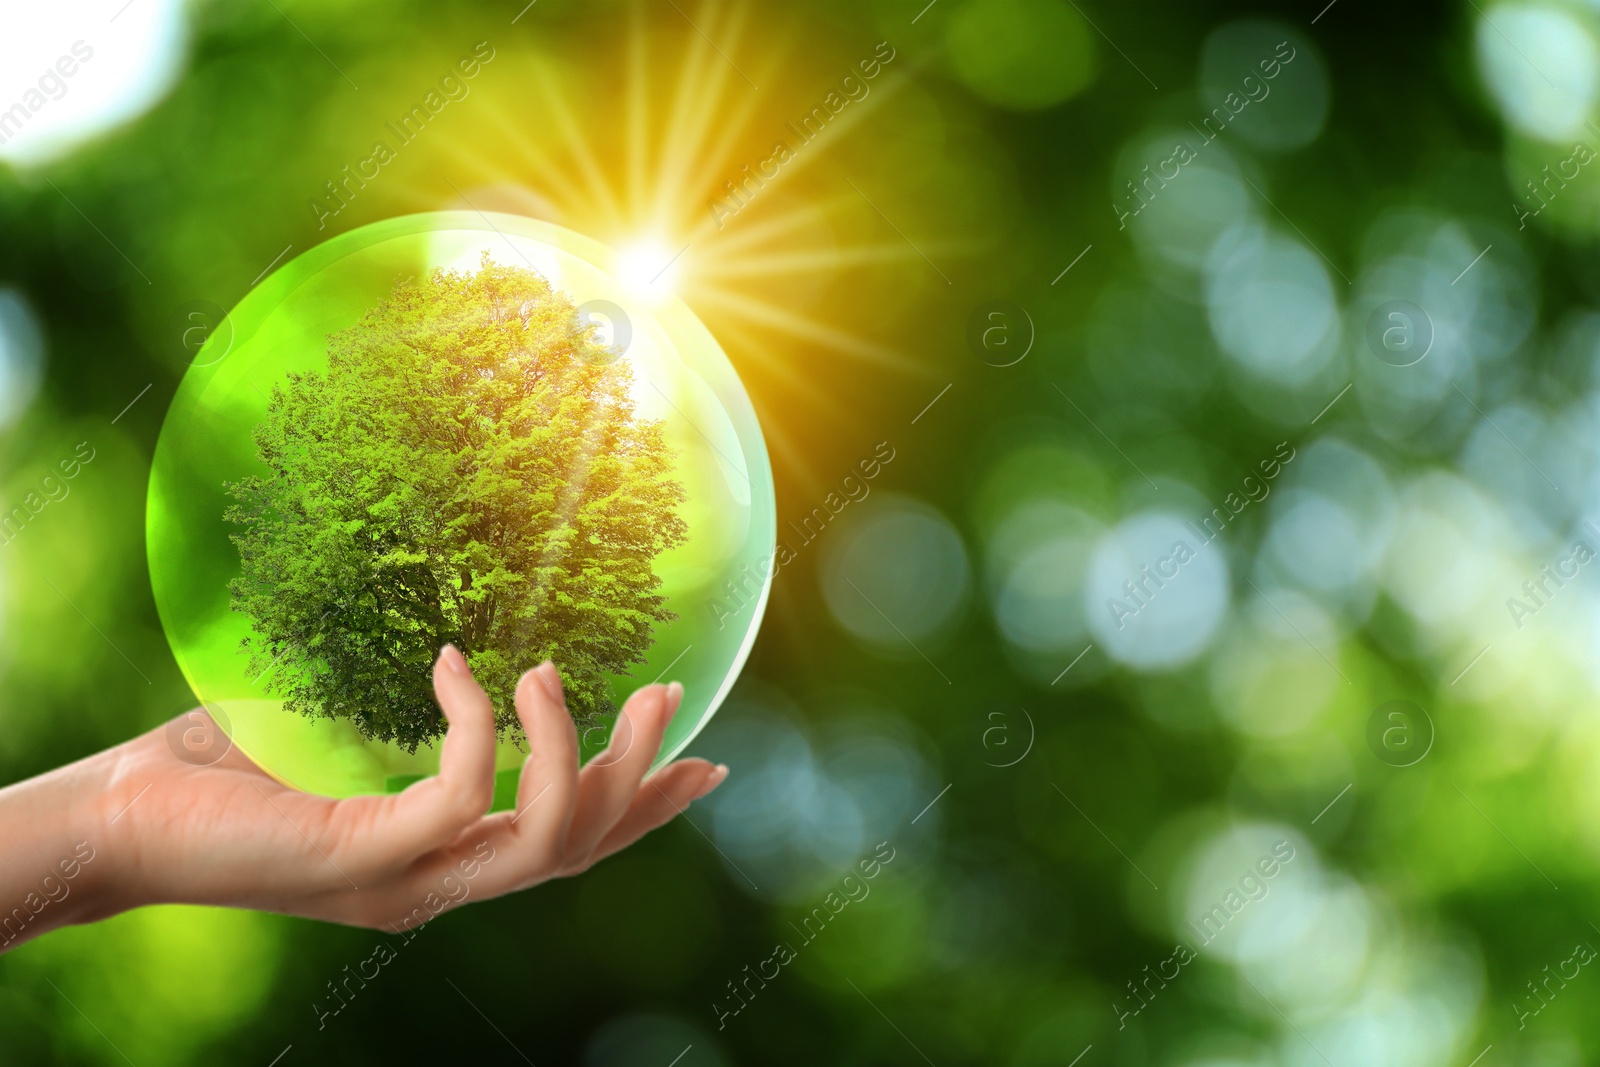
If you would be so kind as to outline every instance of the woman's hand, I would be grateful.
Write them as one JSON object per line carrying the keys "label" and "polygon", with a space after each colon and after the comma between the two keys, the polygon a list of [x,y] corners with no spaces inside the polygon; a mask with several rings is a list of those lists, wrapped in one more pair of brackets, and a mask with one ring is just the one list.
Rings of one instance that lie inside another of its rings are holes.
{"label": "woman's hand", "polygon": [[[31,824],[25,834],[0,833],[18,843],[0,866],[0,910],[37,898],[41,876],[50,875],[68,894],[10,920],[0,911],[0,951],[65,922],[89,921],[147,903],[189,903],[252,908],[394,931],[415,926],[469,899],[487,899],[581,871],[663,824],[721,783],[728,770],[699,759],[679,760],[644,779],[682,695],[681,685],[648,685],[633,694],[619,715],[609,748],[579,770],[577,737],[555,667],[548,662],[523,675],[514,697],[529,746],[514,811],[486,814],[492,802],[496,740],[493,707],[458,650],[447,645],[434,666],[434,690],[448,722],[438,774],[393,795],[332,799],[300,792],[276,782],[235,748],[211,766],[195,767],[174,755],[161,728],[66,768],[0,791],[0,830]],[[56,867],[82,841],[93,854],[69,882]]]}

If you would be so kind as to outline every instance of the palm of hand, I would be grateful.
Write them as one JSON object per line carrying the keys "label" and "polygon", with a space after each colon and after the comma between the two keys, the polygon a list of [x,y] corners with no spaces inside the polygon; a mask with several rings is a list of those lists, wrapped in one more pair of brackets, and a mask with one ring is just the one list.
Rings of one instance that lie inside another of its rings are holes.
{"label": "palm of hand", "polygon": [[638,690],[623,707],[608,750],[579,770],[577,738],[555,668],[547,663],[525,674],[515,692],[516,709],[530,745],[514,811],[486,814],[492,800],[495,739],[492,706],[457,650],[447,646],[433,669],[436,695],[449,723],[439,773],[395,795],[335,799],[299,792],[273,779],[235,748],[209,766],[193,766],[173,756],[160,727],[120,750],[101,817],[122,869],[123,906],[161,901],[209,904],[269,910],[379,929],[413,925],[469,898],[486,899],[580,871],[661,825],[722,782],[727,770],[698,759],[677,761],[644,779],[681,697],[681,687],[653,685]]}

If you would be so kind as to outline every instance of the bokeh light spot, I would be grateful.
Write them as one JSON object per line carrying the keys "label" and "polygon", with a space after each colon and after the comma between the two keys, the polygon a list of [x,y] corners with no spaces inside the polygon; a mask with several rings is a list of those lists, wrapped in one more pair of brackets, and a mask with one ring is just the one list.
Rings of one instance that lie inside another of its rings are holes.
{"label": "bokeh light spot", "polygon": [[44,341],[42,329],[27,299],[18,290],[0,287],[0,428],[10,425],[28,408],[37,392],[44,365]]}
{"label": "bokeh light spot", "polygon": [[1203,108],[1223,108],[1222,115],[1228,117],[1226,128],[1259,149],[1281,153],[1305,146],[1320,135],[1329,109],[1328,79],[1324,65],[1311,43],[1299,33],[1278,22],[1253,19],[1228,24],[1210,34],[1202,47],[1199,84]]}
{"label": "bokeh light spot", "polygon": [[1206,544],[1180,516],[1166,511],[1140,512],[1105,533],[1094,548],[1089,564],[1083,606],[1090,630],[1112,658],[1139,669],[1168,669],[1189,661],[1206,649],[1227,613],[1229,601],[1228,568],[1221,551]]}
{"label": "bokeh light spot", "polygon": [[1318,255],[1295,240],[1254,225],[1236,227],[1219,239],[1206,264],[1206,294],[1213,334],[1222,350],[1244,369],[1261,378],[1283,385],[1303,385],[1334,356],[1340,335],[1339,315],[1327,269]]}
{"label": "bokeh light spot", "polygon": [[881,651],[918,657],[913,644],[940,637],[954,623],[970,589],[970,570],[963,541],[954,526],[936,509],[908,497],[883,497],[870,504],[829,543],[821,569],[823,597],[835,619],[850,634]]}
{"label": "bokeh light spot", "polygon": [[1595,39],[1581,21],[1556,6],[1505,3],[1480,9],[1476,30],[1477,60],[1484,82],[1509,123],[1528,136],[1551,142],[1578,135],[1594,104],[1600,65]]}
{"label": "bokeh light spot", "polygon": [[94,3],[10,5],[6,12],[6,32],[0,35],[0,160],[36,166],[66,154],[81,143],[146,111],[172,87],[180,72],[188,33],[182,0],[141,0],[129,5],[120,0],[98,0]]}
{"label": "bokeh light spot", "polygon": [[1060,0],[970,0],[952,14],[945,35],[951,63],[959,77],[972,91],[989,103],[1016,110],[1034,110],[1056,105],[1082,90],[1096,74],[1095,48],[1091,30],[1080,15]]}

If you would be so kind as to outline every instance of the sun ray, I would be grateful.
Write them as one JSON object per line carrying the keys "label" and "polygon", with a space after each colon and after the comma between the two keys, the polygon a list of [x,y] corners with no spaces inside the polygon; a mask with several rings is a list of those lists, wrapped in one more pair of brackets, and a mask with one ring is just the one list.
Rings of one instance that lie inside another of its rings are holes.
{"label": "sun ray", "polygon": [[[525,132],[523,122],[505,116],[496,125],[508,145],[519,153],[527,168],[536,174],[547,191],[555,193],[551,199],[564,206],[569,213],[576,214],[584,196],[566,170],[555,165],[544,152]],[[497,115],[506,116],[497,98],[492,99],[491,104]]]}
{"label": "sun ray", "polygon": [[[753,92],[736,97],[736,107],[725,119],[705,124],[719,126],[719,135],[716,141],[706,146],[700,153],[703,163],[700,180],[695,183],[694,195],[698,197],[700,190],[713,186],[719,175],[719,169],[726,170],[730,163],[738,164],[734,151],[736,143],[753,128],[752,119],[764,102],[761,96]],[[788,56],[787,44],[777,46],[764,62],[760,72],[765,80],[776,77],[774,70]]]}
{"label": "sun ray", "polygon": [[736,158],[735,148],[750,127],[752,117],[757,109],[757,100],[752,96],[740,102],[732,113],[720,125],[720,132],[715,141],[707,145],[697,154],[701,162],[684,200],[686,209],[700,217],[700,221],[691,232],[690,237],[707,231],[710,212],[700,213],[699,198],[703,191],[709,190],[712,197],[722,197],[722,182],[733,181],[740,176],[736,171],[742,162]]}
{"label": "sun ray", "polygon": [[[736,231],[731,223],[726,229],[720,231],[717,246],[720,254],[725,256],[735,254],[745,248],[772,240],[784,238],[795,232],[816,226],[829,214],[844,214],[859,202],[858,197],[846,190],[826,201],[809,203],[784,209],[764,219],[741,219]],[[705,223],[689,236],[698,240],[709,236],[710,223]]]}
{"label": "sun ray", "polygon": [[[663,138],[664,143],[675,146],[674,166],[662,166],[658,181],[656,215],[659,220],[679,216],[687,209],[685,187],[691,180],[690,170],[697,163],[710,172],[717,162],[704,149],[704,143],[715,123],[733,120],[730,125],[740,121],[738,116],[725,114],[717,105],[734,90],[735,71],[719,57],[707,51],[708,44],[697,33],[693,35],[695,52],[686,55],[681,68],[672,109]],[[754,104],[754,93],[740,80],[736,89],[744,91],[745,101],[742,109],[746,119]],[[706,179],[701,179],[696,185],[703,187]]]}
{"label": "sun ray", "polygon": [[757,298],[709,286],[695,291],[702,302],[795,337],[825,346],[882,367],[922,377],[929,377],[928,368],[921,362],[894,350],[822,323],[805,315],[787,310]]}
{"label": "sun ray", "polygon": [[804,142],[805,152],[796,151],[796,159],[784,167],[790,174],[798,174],[825,158],[827,148],[835,142],[845,137],[858,125],[910,84],[910,79],[892,77],[869,95],[856,102],[838,117],[832,118],[810,141]]}
{"label": "sun ray", "polygon": [[[786,124],[803,104],[781,92],[794,78],[791,38],[754,19],[757,7],[679,2],[693,23],[665,7],[635,0],[608,69],[572,70],[563,55],[538,54],[513,97],[489,93],[482,125],[454,133],[450,145],[464,195],[475,198],[470,183],[524,189],[535,212],[620,248],[659,243],[680,256],[675,290],[707,322],[749,381],[774,465],[781,467],[790,492],[812,500],[832,482],[819,476],[816,441],[855,434],[860,423],[835,388],[840,368],[865,379],[884,374],[928,382],[936,373],[925,354],[901,351],[866,332],[827,320],[826,311],[797,301],[797,290],[860,284],[863,277],[892,280],[896,268],[945,252],[948,244],[919,232],[929,218],[904,220],[891,197],[880,204],[901,226],[911,225],[916,247],[884,225],[873,207],[843,181],[847,173],[876,198],[875,186],[892,177],[872,168],[864,137],[886,132],[884,108],[915,81],[902,75],[882,78],[808,142]],[[775,177],[750,183],[746,208],[719,226],[706,197],[720,197],[728,180],[740,185],[779,138],[795,153]],[[433,209],[441,201],[438,187],[404,186],[404,194]],[[746,84],[746,71],[770,90],[764,96]],[[666,25],[665,45],[653,38]]]}
{"label": "sun ray", "polygon": [[[458,163],[453,181],[463,197],[472,202],[458,205],[465,210],[509,210],[503,202],[494,207],[487,207],[473,195],[473,186],[492,185],[504,180],[506,168],[503,161],[485,155],[477,142],[461,137],[452,137],[449,142],[451,155]],[[531,213],[543,215],[550,209],[561,211],[563,204],[570,202],[579,194],[572,188],[550,189],[544,183],[519,181],[516,185],[524,190],[531,202],[528,206],[541,205]],[[430,203],[438,203],[439,191],[430,184],[427,195],[418,194]],[[458,190],[449,190],[454,195]],[[452,195],[451,199],[461,199]]]}
{"label": "sun ray", "polygon": [[652,162],[649,156],[647,93],[650,70],[648,47],[649,36],[640,5],[632,4],[629,13],[629,76],[627,88],[628,113],[627,186],[627,200],[630,217],[638,218],[643,208],[648,171]]}
{"label": "sun ray", "polygon": [[773,357],[767,345],[745,328],[733,322],[720,323],[722,335],[728,339],[730,348],[750,353],[759,373],[780,383],[785,396],[797,396],[815,401],[819,411],[826,412],[842,410],[837,397],[803,372],[799,365]]}
{"label": "sun ray", "polygon": [[[898,79],[880,88],[877,93],[861,100],[858,107],[845,113],[844,117],[823,127],[814,140],[790,146],[795,158],[783,166],[776,178],[766,180],[770,185],[784,180],[792,183],[795,177],[825,157],[828,146],[847,135],[853,128],[909,83],[909,79]],[[703,235],[714,223],[702,222],[690,236],[691,240]],[[719,195],[722,187],[713,186]]]}
{"label": "sun ray", "polygon": [[569,151],[587,184],[587,189],[596,199],[599,212],[607,216],[608,230],[620,230],[626,221],[625,215],[604,172],[595,156],[574,112],[568,103],[553,72],[543,65],[534,67],[534,77],[542,88],[551,113]]}
{"label": "sun ray", "polygon": [[701,278],[720,280],[777,276],[799,273],[818,273],[833,267],[850,267],[888,262],[921,261],[917,253],[903,242],[866,245],[853,245],[840,248],[810,249],[760,255],[742,256],[728,263],[702,267],[697,273]]}
{"label": "sun ray", "polygon": [[686,42],[659,139],[663,151],[655,172],[655,198],[649,213],[652,220],[667,218],[682,210],[681,192],[685,160],[694,156],[693,137],[696,122],[702,125],[716,112],[728,81],[735,73],[712,54],[706,41],[686,19],[682,37]]}

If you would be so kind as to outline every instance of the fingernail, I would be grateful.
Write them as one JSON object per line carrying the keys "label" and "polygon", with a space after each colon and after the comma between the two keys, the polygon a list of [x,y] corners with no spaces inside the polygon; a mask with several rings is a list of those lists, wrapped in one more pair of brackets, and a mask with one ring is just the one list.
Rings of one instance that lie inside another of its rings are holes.
{"label": "fingernail", "polygon": [[468,665],[460,651],[452,644],[446,644],[441,650],[439,660],[453,673],[464,676],[470,673]]}
{"label": "fingernail", "polygon": [[707,795],[719,786],[727,777],[729,773],[729,769],[726,765],[718,764],[704,782],[694,799],[699,799]]}
{"label": "fingernail", "polygon": [[684,691],[681,682],[674,681],[669,683],[666,689],[666,708],[668,722],[674,716],[681,703]]}
{"label": "fingernail", "polygon": [[551,700],[558,705],[564,705],[564,698],[558,670],[550,659],[540,664],[536,670],[547,693]]}

